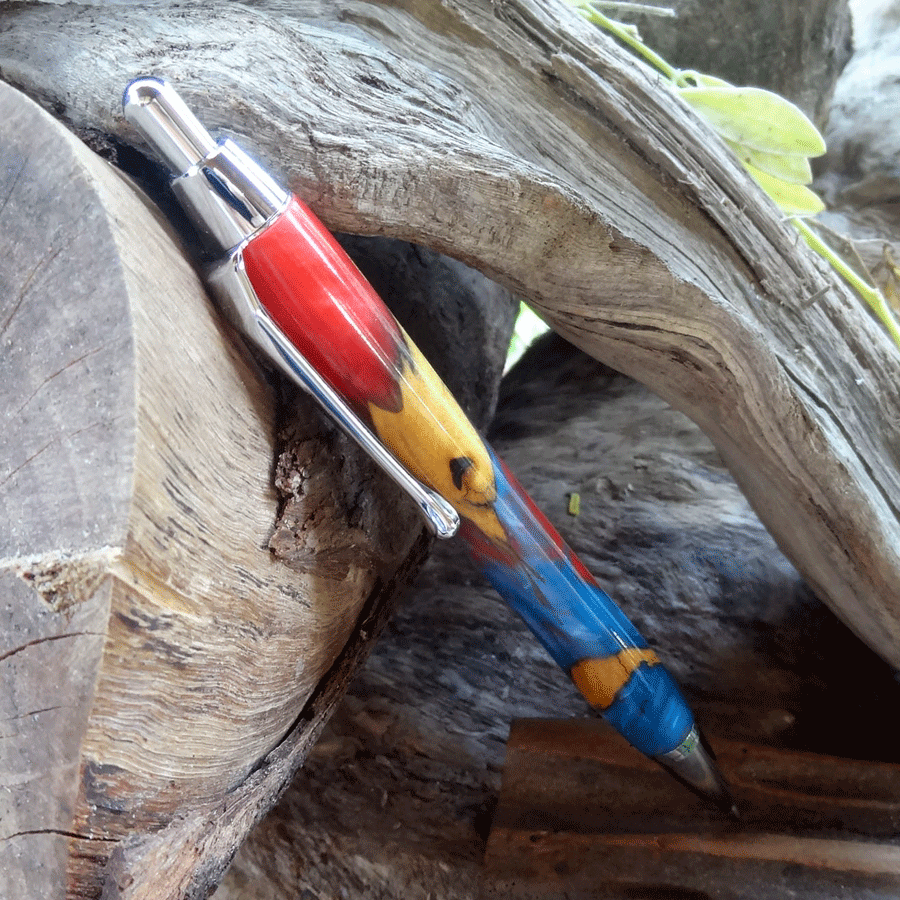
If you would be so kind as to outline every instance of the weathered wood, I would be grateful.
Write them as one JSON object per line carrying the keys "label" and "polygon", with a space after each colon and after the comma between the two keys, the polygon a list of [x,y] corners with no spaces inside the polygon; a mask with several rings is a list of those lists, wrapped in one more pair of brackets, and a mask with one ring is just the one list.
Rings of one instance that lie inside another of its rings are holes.
{"label": "weathered wood", "polygon": [[203,900],[211,894],[249,831],[271,807],[308,754],[321,729],[386,622],[396,596],[421,565],[430,543],[422,534],[390,584],[383,585],[372,594],[355,631],[332,670],[323,679],[289,733],[262,762],[237,788],[201,809],[186,808],[163,829],[149,834],[135,833],[116,845],[105,868],[102,892],[102,900],[156,900],[162,896],[186,900]]}
{"label": "weathered wood", "polygon": [[[295,451],[299,466],[314,473],[295,489],[294,518],[317,517],[305,531],[316,550],[301,566],[286,567],[268,549],[279,502],[271,484],[276,408],[273,392],[206,300],[196,276],[168,232],[134,188],[23,95],[1,85],[4,226],[0,325],[4,346],[0,404],[10,414],[2,434],[0,573],[4,613],[2,665],[4,736],[0,895],[12,897],[97,897],[105,860],[120,839],[168,827],[176,816],[214,818],[226,793],[232,806],[247,802],[246,778],[259,768],[267,790],[250,791],[253,814],[274,802],[352,671],[350,664],[331,671],[369,602],[374,618],[410,575],[403,560],[422,561],[421,525],[411,505],[351,447],[341,447],[346,464],[328,452],[329,440],[311,404],[303,407],[293,429],[305,439]],[[236,828],[220,830],[213,857],[190,845],[152,839],[190,869],[221,871],[253,821],[247,812]],[[155,880],[149,888],[154,898],[182,896],[178,885]],[[288,750],[270,773],[265,757],[283,742]],[[324,677],[327,702],[306,706]],[[140,884],[144,868],[136,868],[131,883]]]}
{"label": "weathered wood", "polygon": [[[9,528],[0,545],[0,580],[7,601],[3,677],[8,710],[1,778],[7,787],[0,852],[4,896],[97,896],[107,856],[116,850],[105,897],[206,897],[254,821],[274,803],[384,623],[390,603],[421,563],[428,545],[412,507],[349,439],[332,431],[310,401],[290,390],[282,404],[209,304],[190,266],[146,199],[24,96],[2,86],[4,235],[2,402],[14,425],[2,434],[4,472],[0,501]],[[517,305],[507,292],[457,263],[394,241],[349,239],[361,264],[390,288],[389,300],[402,316],[427,293],[444,292],[443,321],[405,320],[426,347],[443,345],[442,364],[481,423],[493,412],[500,365]],[[469,313],[466,369],[450,371],[450,327]]]}
{"label": "weathered wood", "polygon": [[511,729],[500,799],[485,855],[482,898],[576,898],[614,900],[647,896],[702,897],[706,900],[734,900],[802,896],[826,900],[894,898],[900,888],[900,766],[785,752],[742,743],[711,739],[722,771],[734,790],[742,819],[735,824],[684,789],[602,723],[581,721],[519,720]]}
{"label": "weathered wood", "polygon": [[[3,76],[39,96],[76,127],[131,141],[116,104],[126,77],[151,70],[172,79],[209,125],[244,137],[299,190],[332,228],[409,238],[462,259],[529,298],[559,332],[606,363],[641,380],[703,427],[780,546],[824,599],[891,664],[900,666],[900,465],[900,358],[844,285],[817,261],[711,133],[659,81],[571,10],[530,0],[402,3],[273,3],[194,8],[164,3],[141,10],[24,3],[3,9],[0,55]],[[79,60],[91,58],[90,76]]]}
{"label": "weathered wood", "polygon": [[[760,524],[700,429],[643,386],[603,366],[549,334],[505,377],[490,439],[564,536],[655,646],[687,691],[702,725],[732,740],[900,763],[896,740],[884,717],[900,705],[900,688],[890,668],[863,645],[812,594]],[[499,789],[509,722],[516,717],[586,717],[587,706],[512,611],[473,572],[456,541],[437,544],[411,595],[405,599],[287,794],[248,838],[216,895],[216,900],[275,900],[292,895],[360,895],[385,900],[431,894],[444,900],[470,900],[474,896],[493,804]],[[581,493],[580,516],[567,514],[568,493]],[[621,803],[629,803],[629,786],[623,785]]]}

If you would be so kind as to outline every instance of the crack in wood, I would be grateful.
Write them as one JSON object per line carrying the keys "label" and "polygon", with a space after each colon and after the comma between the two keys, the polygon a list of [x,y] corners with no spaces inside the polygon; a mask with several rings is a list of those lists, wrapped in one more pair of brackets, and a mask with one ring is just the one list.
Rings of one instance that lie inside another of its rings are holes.
{"label": "crack in wood", "polygon": [[80,631],[82,632],[73,632],[60,635],[53,635],[35,639],[10,650],[0,655],[0,663],[18,654],[36,646],[57,641],[87,636],[104,636],[96,632]]}
{"label": "crack in wood", "polygon": [[55,835],[72,839],[89,842],[95,842],[103,844],[116,843],[118,839],[111,839],[78,833],[61,829],[45,828],[47,829],[34,829],[24,830],[8,835],[0,836],[0,841],[9,841],[21,837],[36,835]]}

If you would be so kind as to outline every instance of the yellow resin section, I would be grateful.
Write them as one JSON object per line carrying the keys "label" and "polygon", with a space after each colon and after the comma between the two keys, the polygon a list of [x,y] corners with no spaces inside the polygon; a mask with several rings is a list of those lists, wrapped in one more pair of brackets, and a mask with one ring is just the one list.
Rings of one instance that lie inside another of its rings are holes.
{"label": "yellow resin section", "polygon": [[648,648],[629,647],[614,655],[602,658],[590,658],[581,660],[572,667],[570,675],[577,688],[591,705],[602,710],[608,709],[613,703],[618,692],[628,681],[636,669],[644,662],[652,666],[661,662],[655,652]]}
{"label": "yellow resin section", "polygon": [[491,460],[482,440],[447,388],[412,341],[407,340],[413,366],[406,366],[398,378],[403,406],[398,412],[387,411],[369,402],[368,408],[376,433],[413,475],[439,493],[462,515],[474,522],[485,535],[498,542],[505,543],[506,536],[494,510],[497,494]]}

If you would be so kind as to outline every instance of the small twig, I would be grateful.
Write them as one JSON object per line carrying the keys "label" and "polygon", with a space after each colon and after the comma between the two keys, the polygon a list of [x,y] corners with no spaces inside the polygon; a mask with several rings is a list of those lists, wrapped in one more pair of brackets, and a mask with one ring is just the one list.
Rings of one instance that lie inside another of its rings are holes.
{"label": "small twig", "polygon": [[622,13],[635,13],[653,16],[676,18],[677,14],[674,8],[668,7],[661,7],[643,3],[629,2],[617,2],[617,0],[594,0],[593,6],[602,8],[610,11]]}
{"label": "small twig", "polygon": [[807,309],[820,299],[827,294],[830,289],[830,286],[826,286],[819,289],[800,302],[801,309]]}
{"label": "small twig", "polygon": [[867,303],[885,327],[896,345],[900,348],[900,329],[891,309],[881,291],[861,278],[845,260],[832,250],[812,229],[803,219],[794,219],[793,223],[812,249],[830,263],[835,270]]}

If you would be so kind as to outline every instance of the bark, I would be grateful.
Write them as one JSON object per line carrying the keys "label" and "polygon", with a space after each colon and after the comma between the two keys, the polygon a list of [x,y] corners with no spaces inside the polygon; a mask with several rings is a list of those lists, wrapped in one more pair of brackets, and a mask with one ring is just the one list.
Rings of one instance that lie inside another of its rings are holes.
{"label": "bark", "polygon": [[[330,429],[310,400],[294,395],[280,407],[273,387],[213,309],[178,243],[147,198],[23,95],[1,84],[4,216],[2,405],[10,416],[2,435],[3,478],[0,505],[7,528],[0,545],[0,583],[4,600],[2,671],[5,722],[0,877],[4,896],[105,897],[206,897],[254,822],[276,802],[382,627],[391,604],[421,564],[429,546],[416,510],[349,439]],[[395,243],[367,255],[374,273],[391,265],[394,301],[408,307],[431,278],[475,308],[479,276],[424,253],[405,274],[399,261],[410,254]],[[498,377],[483,361],[507,344],[515,305],[502,289],[489,285],[479,307],[494,329],[470,344],[471,364],[456,380],[465,392],[481,384],[476,415],[492,408]]]}
{"label": "bark", "polygon": [[[673,100],[661,81],[566,8],[520,0],[480,2],[358,3],[262,3],[196,8],[160,2],[144,7],[19,3],[0,10],[0,70],[107,154],[136,162],[131,134],[118,113],[118,98],[129,77],[152,73],[168,76],[214,130],[237,138],[292,185],[334,229],[406,239],[452,255],[526,296],[556,329],[597,358],[644,383],[704,429],[771,534],[820,596],[893,666],[900,664],[900,526],[896,499],[900,485],[900,402],[897,353],[844,286],[809,253],[703,124]],[[89,646],[76,654],[72,691],[61,704],[82,703],[105,645],[95,619],[111,601],[98,591],[94,606],[76,604]],[[123,518],[108,514],[75,554],[114,543]],[[58,854],[67,837],[43,832],[29,837]],[[58,593],[50,566],[33,579],[51,599]],[[59,502],[59,520],[74,517],[79,528],[77,502]],[[87,467],[85,492],[96,495],[99,467]],[[21,645],[43,646],[45,634],[36,624]],[[98,564],[91,556],[86,584],[94,585]],[[211,469],[229,475],[230,459]],[[247,400],[254,413],[270,401]],[[265,480],[253,482],[271,503]],[[269,465],[251,464],[256,479]],[[127,371],[118,387],[128,392]]]}

